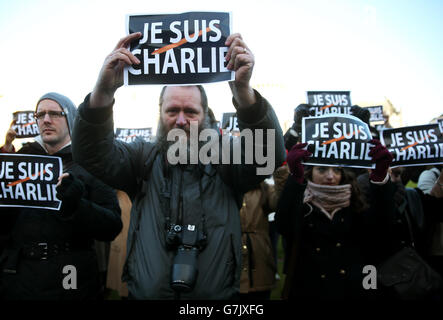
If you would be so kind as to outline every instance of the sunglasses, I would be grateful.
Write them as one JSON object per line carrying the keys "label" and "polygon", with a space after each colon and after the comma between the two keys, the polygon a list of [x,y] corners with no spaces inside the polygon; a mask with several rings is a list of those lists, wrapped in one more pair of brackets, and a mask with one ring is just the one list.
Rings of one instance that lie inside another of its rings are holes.
{"label": "sunglasses", "polygon": [[44,119],[45,115],[48,114],[49,118],[52,119],[57,119],[66,116],[66,113],[63,111],[41,111],[43,112],[38,112],[34,113],[34,117],[36,120],[40,120]]}

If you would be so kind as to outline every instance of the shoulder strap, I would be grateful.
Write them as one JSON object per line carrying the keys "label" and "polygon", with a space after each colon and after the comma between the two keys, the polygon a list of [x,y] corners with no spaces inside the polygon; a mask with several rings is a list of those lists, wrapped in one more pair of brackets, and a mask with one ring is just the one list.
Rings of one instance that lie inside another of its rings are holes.
{"label": "shoulder strap", "polygon": [[415,224],[417,228],[421,233],[424,229],[425,220],[423,208],[420,195],[418,193],[414,188],[405,188],[407,201],[408,203],[410,218]]}
{"label": "shoulder strap", "polygon": [[407,225],[411,242],[412,247],[416,248],[415,247],[415,242],[413,234],[412,227],[411,223],[409,210],[404,210],[404,214],[407,222]]}

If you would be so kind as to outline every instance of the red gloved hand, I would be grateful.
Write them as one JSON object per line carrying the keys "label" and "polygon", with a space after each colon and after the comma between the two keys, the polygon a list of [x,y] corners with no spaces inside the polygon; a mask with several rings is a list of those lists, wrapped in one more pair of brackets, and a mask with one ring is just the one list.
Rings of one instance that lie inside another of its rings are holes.
{"label": "red gloved hand", "polygon": [[298,143],[292,147],[287,156],[287,162],[291,173],[293,178],[299,183],[303,183],[304,177],[304,168],[301,162],[306,161],[308,157],[312,155],[312,153],[302,148],[307,147],[307,143]]}
{"label": "red gloved hand", "polygon": [[370,180],[375,182],[379,182],[383,181],[386,177],[388,172],[389,167],[393,159],[392,155],[386,147],[382,145],[380,141],[376,139],[372,139],[369,143],[376,145],[373,147],[371,147],[371,150],[368,155],[372,157],[371,161],[376,163],[375,169],[371,172],[370,176]]}

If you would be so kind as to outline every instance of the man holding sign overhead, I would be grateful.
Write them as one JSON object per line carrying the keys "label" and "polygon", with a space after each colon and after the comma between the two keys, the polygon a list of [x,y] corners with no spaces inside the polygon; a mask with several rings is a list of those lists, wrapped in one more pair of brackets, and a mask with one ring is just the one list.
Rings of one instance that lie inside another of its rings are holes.
{"label": "man holding sign overhead", "polygon": [[71,145],[71,131],[77,110],[72,102],[66,97],[60,94],[52,92],[44,95],[38,100],[35,116],[40,133],[33,142],[25,144],[16,154],[0,154],[1,163],[0,178],[0,234],[7,239],[0,258],[0,295],[2,299],[23,300],[62,300],[95,299],[99,298],[100,290],[96,254],[94,250],[94,240],[111,241],[117,236],[121,229],[120,210],[115,193],[112,189],[91,175],[72,160]]}
{"label": "man holding sign overhead", "polygon": [[[135,32],[121,39],[112,53],[106,58],[94,89],[79,108],[73,140],[74,157],[80,164],[112,186],[128,193],[134,202],[128,238],[128,249],[124,277],[128,281],[129,297],[136,299],[232,299],[238,295],[241,263],[241,232],[239,216],[239,201],[244,194],[267,177],[256,173],[260,166],[256,164],[229,164],[222,161],[215,163],[205,163],[200,158],[194,163],[172,163],[169,151],[176,139],[169,140],[170,133],[180,131],[184,132],[182,137],[191,147],[185,145],[186,155],[193,156],[204,148],[189,153],[192,145],[200,142],[192,139],[193,126],[200,133],[213,129],[215,145],[221,138],[202,86],[165,86],[161,92],[159,129],[156,143],[137,141],[130,144],[114,140],[112,112],[115,91],[123,84],[123,70],[125,66],[137,70],[143,59],[137,58],[138,53],[127,49],[143,41],[142,32]],[[284,150],[282,133],[275,114],[270,105],[258,92],[252,89],[250,82],[255,61],[253,54],[239,34],[232,34],[223,40],[226,50],[226,70],[235,71],[235,80],[229,83],[237,113],[239,128],[262,129],[273,132],[275,138],[269,139],[259,147],[276,147],[266,153],[273,167],[278,166],[284,161]],[[186,24],[174,15],[173,20],[166,14],[167,19],[157,22],[156,31],[148,34],[168,34],[168,27],[161,29],[158,25],[179,27]],[[202,27],[204,18],[199,14],[193,21],[191,16],[187,24]],[[198,30],[194,27],[192,31],[183,29],[183,34],[194,34]],[[171,46],[168,50],[181,51],[177,46]],[[173,51],[166,53],[170,59],[173,55]],[[244,148],[240,157],[245,158]],[[207,39],[214,35],[209,31]]]}

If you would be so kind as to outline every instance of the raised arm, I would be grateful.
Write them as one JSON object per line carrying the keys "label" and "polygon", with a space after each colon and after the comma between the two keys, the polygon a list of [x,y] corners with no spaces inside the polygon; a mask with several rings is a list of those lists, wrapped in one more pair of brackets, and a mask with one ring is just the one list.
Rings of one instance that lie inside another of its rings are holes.
{"label": "raised arm", "polygon": [[242,165],[222,165],[222,175],[225,181],[235,189],[238,193],[243,193],[248,191],[262,181],[283,163],[285,155],[283,137],[282,131],[279,124],[278,119],[273,110],[270,103],[251,87],[250,82],[255,62],[254,55],[242,38],[240,34],[236,33],[229,36],[225,43],[229,48],[226,56],[227,66],[229,70],[235,71],[235,80],[229,83],[233,97],[233,104],[237,111],[238,125],[242,133],[244,129],[250,129],[254,135],[257,133],[257,129],[263,129],[263,144],[254,143],[252,154],[257,155],[255,151],[257,147],[267,151],[267,157],[271,159],[266,162],[266,166],[254,164],[252,165],[244,163],[245,155],[244,141],[242,141]]}
{"label": "raised arm", "polygon": [[122,38],[117,44],[115,48],[106,58],[102,67],[95,86],[91,94],[86,97],[84,101],[79,107],[72,136],[72,147],[74,160],[95,176],[114,188],[125,191],[132,197],[135,193],[141,175],[140,168],[143,168],[143,161],[153,148],[151,144],[146,144],[139,142],[129,144],[114,140],[113,105],[115,92],[123,83],[123,70],[125,66],[140,62],[127,48],[132,41],[140,37],[142,33],[135,33]]}
{"label": "raised arm", "polygon": [[227,39],[225,44],[229,47],[226,57],[227,63],[227,69],[235,71],[235,81],[229,82],[233,97],[238,105],[238,109],[250,107],[258,101],[250,84],[250,82],[255,62],[254,55],[243,40],[241,34],[237,33],[229,36]]}
{"label": "raised arm", "polygon": [[5,143],[0,149],[0,153],[14,153],[15,151],[15,149],[12,143],[14,140],[17,134],[15,130],[13,128],[14,123],[15,125],[15,121],[14,119],[11,123],[10,127],[7,132],[6,135],[5,139]]}
{"label": "raised arm", "polygon": [[123,85],[123,75],[124,67],[134,64],[140,64],[140,60],[136,57],[127,49],[132,41],[136,40],[143,35],[138,31],[120,39],[113,51],[106,57],[95,86],[90,97],[90,108],[106,107],[112,104],[114,100],[114,94],[119,87]]}

